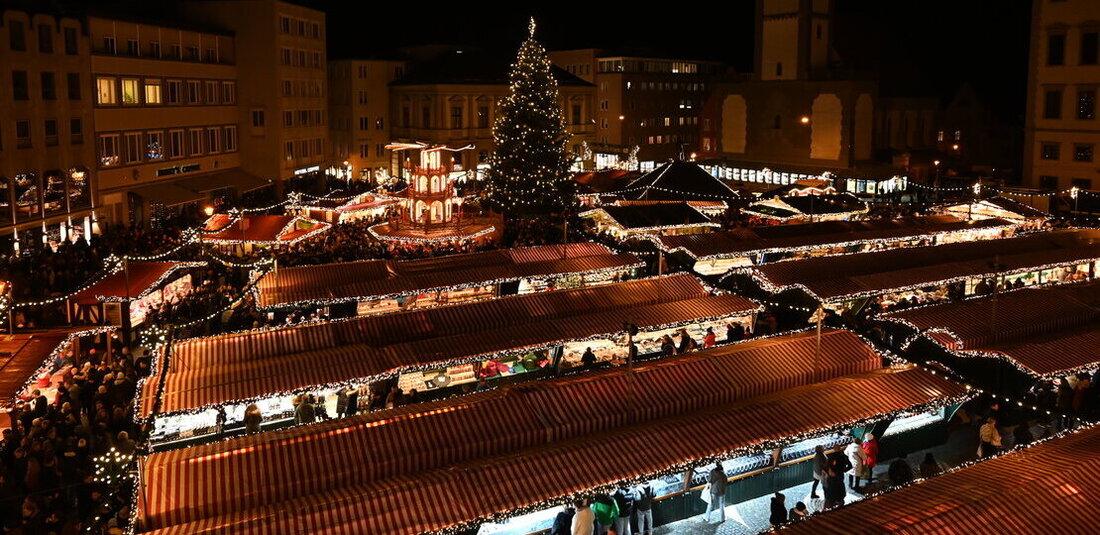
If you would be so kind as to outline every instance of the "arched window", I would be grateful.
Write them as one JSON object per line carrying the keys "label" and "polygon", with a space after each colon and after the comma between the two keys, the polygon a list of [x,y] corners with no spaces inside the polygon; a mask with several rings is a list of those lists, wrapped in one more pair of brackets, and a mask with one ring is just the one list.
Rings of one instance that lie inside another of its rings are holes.
{"label": "arched window", "polygon": [[437,176],[431,176],[431,193],[437,193],[441,191],[440,184],[440,178]]}

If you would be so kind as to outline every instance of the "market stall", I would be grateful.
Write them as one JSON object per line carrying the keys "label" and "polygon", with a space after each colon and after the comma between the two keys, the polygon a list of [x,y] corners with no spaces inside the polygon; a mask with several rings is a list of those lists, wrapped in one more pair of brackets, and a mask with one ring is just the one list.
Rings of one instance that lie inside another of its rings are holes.
{"label": "market stall", "polygon": [[214,214],[205,221],[200,232],[200,241],[204,243],[227,246],[231,246],[247,253],[253,251],[255,247],[274,247],[293,244],[316,235],[330,228],[331,224],[293,215],[264,215],[234,213],[230,214]]}
{"label": "market stall", "polygon": [[158,308],[166,303],[174,303],[186,298],[192,292],[192,276],[186,269],[205,266],[205,262],[153,262],[121,261],[107,268],[109,273],[96,282],[69,297],[67,301],[67,311],[72,324],[104,324],[132,328],[141,325],[151,309]]}
{"label": "market stall", "polygon": [[943,204],[932,208],[933,212],[956,216],[963,219],[972,220],[998,219],[1010,221],[1025,228],[1034,229],[1042,228],[1046,222],[1053,218],[1050,214],[1010,198],[997,196],[980,199],[973,199]]}
{"label": "market stall", "polygon": [[969,221],[946,215],[939,215],[865,221],[839,221],[746,228],[686,236],[654,236],[649,238],[666,254],[683,256],[696,272],[705,275],[721,275],[734,268],[790,260],[850,254],[900,248],[937,245],[1012,237],[1019,226],[1006,220],[992,219]]}
{"label": "market stall", "polygon": [[592,222],[594,229],[600,233],[605,233],[620,241],[645,235],[675,235],[703,233],[722,226],[718,223],[713,222],[699,210],[685,202],[673,203],[630,205],[621,206],[615,205],[607,205],[583,212],[579,216]]}
{"label": "market stall", "polygon": [[1092,530],[1085,520],[1094,514],[1095,498],[1100,492],[1100,465],[1097,461],[1097,453],[1100,449],[1100,427],[1093,425],[1054,440],[1044,441],[1021,450],[1006,453],[995,458],[965,465],[928,479],[921,479],[903,488],[824,513],[820,513],[783,529],[781,533],[817,535],[851,535],[854,526],[861,526],[867,533],[896,531],[898,526],[904,526],[904,532],[912,535],[954,533],[976,534],[1086,532]]}
{"label": "market stall", "polygon": [[300,194],[291,198],[291,202],[285,208],[288,214],[292,214],[311,219],[333,224],[364,219],[378,219],[387,216],[394,210],[400,209],[402,200],[393,196],[380,193],[369,192],[342,198],[332,198],[324,197],[308,199]]}
{"label": "market stall", "polygon": [[[737,323],[750,332],[759,305],[738,295],[711,295],[693,276],[681,274],[559,292],[539,293],[447,307],[428,308],[406,312],[181,341],[173,344],[168,365],[140,392],[139,416],[154,419],[153,441],[189,436],[204,428],[219,406],[226,410],[229,423],[239,422],[246,405],[259,399],[269,404],[271,417],[281,417],[299,392],[328,397],[339,387],[358,386],[396,379],[399,385],[425,391],[544,369],[551,371],[578,366],[580,344],[591,344],[599,363],[624,359],[628,351],[623,332],[624,321],[638,325],[639,351],[649,351],[656,343],[656,334],[682,329],[698,334],[703,327],[713,325],[719,341],[726,340],[726,324]],[[153,415],[152,408],[159,398],[160,412]]]}
{"label": "market stall", "polygon": [[909,307],[939,301],[1039,285],[1052,285],[1089,280],[1096,276],[1096,263],[1100,258],[1100,230],[1074,229],[1029,234],[1011,238],[951,244],[934,247],[918,247],[775,263],[734,269],[731,274],[747,285],[756,284],[766,292],[797,298],[801,295],[839,313],[865,306],[869,301],[877,303],[880,311],[901,306]]}
{"label": "market stall", "polygon": [[[770,385],[739,396],[732,394],[742,386],[717,369],[709,376],[705,354],[682,358],[690,369],[657,361],[634,372],[654,380],[640,387],[618,370],[478,394],[399,410],[313,426],[307,436],[295,429],[153,455],[143,461],[138,513],[141,533],[189,532],[201,526],[215,534],[257,529],[264,533],[287,532],[302,524],[314,529],[339,529],[375,533],[420,533],[505,520],[566,502],[578,494],[653,480],[671,494],[688,495],[691,481],[664,481],[716,459],[741,459],[904,413],[956,403],[970,396],[963,387],[917,368],[903,367],[871,371],[793,387],[783,379],[758,376],[747,385]],[[734,358],[738,378],[757,369],[778,370],[764,359],[745,364]],[[540,418],[510,418],[508,426],[499,426],[499,414],[542,414]],[[515,467],[521,467],[528,484],[515,486]],[[658,390],[639,397],[628,393],[635,388]],[[186,491],[181,481],[195,482],[201,489]],[[383,502],[405,504],[401,508],[382,507]],[[730,462],[751,470],[752,463]]]}
{"label": "market stall", "polygon": [[512,294],[601,284],[633,278],[645,264],[632,254],[616,254],[605,246],[593,243],[572,244],[498,250],[408,261],[374,260],[279,269],[258,283],[258,301],[259,308],[324,307],[341,303],[356,302],[358,315],[376,314],[444,304],[455,304]]}
{"label": "market stall", "polygon": [[742,209],[743,214],[754,216],[773,223],[796,223],[822,221],[844,221],[857,219],[867,214],[869,210],[869,204],[849,193],[833,194],[791,194],[762,198]]}

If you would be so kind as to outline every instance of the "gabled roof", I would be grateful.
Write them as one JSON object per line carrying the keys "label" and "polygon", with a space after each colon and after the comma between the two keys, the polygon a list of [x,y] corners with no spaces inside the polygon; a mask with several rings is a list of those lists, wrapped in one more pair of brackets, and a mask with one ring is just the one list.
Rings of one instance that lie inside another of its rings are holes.
{"label": "gabled roof", "polygon": [[684,202],[673,202],[669,203],[619,206],[613,205],[607,205],[598,209],[603,211],[621,227],[628,230],[664,227],[662,228],[685,226],[719,226],[695,208]]}
{"label": "gabled roof", "polygon": [[326,230],[331,226],[327,223],[315,221],[297,216],[285,215],[263,215],[245,214],[235,217],[228,214],[214,214],[203,225],[203,240],[212,242],[270,244],[281,243],[292,243]]}
{"label": "gabled roof", "polygon": [[136,262],[127,262],[126,267],[108,275],[104,278],[70,297],[70,301],[84,304],[96,302],[100,297],[109,300],[122,300],[128,297],[133,298],[141,297],[153,290],[176,270],[204,264],[193,262]]}
{"label": "gabled roof", "polygon": [[669,161],[628,184],[622,195],[626,200],[723,200],[740,198],[740,194],[693,162]]}
{"label": "gabled roof", "polygon": [[[780,218],[788,218],[799,215],[836,214],[863,211],[867,211],[867,204],[850,193],[843,193],[839,194],[796,196],[792,195],[768,198],[763,198],[759,201],[750,205],[747,210]],[[775,206],[777,202],[782,206]]]}

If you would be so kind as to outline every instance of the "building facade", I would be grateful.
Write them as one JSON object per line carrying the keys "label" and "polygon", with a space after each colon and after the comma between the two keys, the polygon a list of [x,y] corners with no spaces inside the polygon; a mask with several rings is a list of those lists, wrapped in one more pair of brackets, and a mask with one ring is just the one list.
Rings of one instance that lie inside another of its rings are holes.
{"label": "building facade", "polygon": [[329,107],[329,128],[334,160],[340,162],[349,177],[373,181],[380,170],[390,174],[396,171],[389,168],[391,157],[384,147],[391,141],[390,92],[389,84],[404,74],[405,62],[393,60],[342,60],[330,62],[328,67]]}
{"label": "building facade", "polygon": [[1024,183],[1029,186],[1053,190],[1064,190],[1074,187],[1085,189],[1100,189],[1100,174],[1095,151],[1100,142],[1100,130],[1096,110],[1097,91],[1100,86],[1100,4],[1091,0],[1034,0],[1031,24],[1028,94],[1024,152]]}
{"label": "building facade", "polygon": [[185,10],[191,18],[229,29],[235,34],[239,79],[238,90],[240,133],[240,150],[243,169],[262,178],[281,181],[292,177],[321,171],[331,163],[329,142],[325,13],[279,0],[252,0],[185,2]]}
{"label": "building facade", "polygon": [[638,146],[637,159],[644,161],[661,161],[676,157],[682,152],[687,155],[704,149],[699,135],[704,103],[712,86],[724,72],[724,65],[719,62],[624,56],[596,49],[581,49],[550,52],[552,62],[572,74],[597,86],[597,106],[592,115],[596,128],[594,149],[597,168],[613,167],[620,154],[627,154],[633,146]]}
{"label": "building facade", "polygon": [[[441,57],[409,65],[405,76],[391,84],[390,101],[391,133],[395,141],[424,143],[454,147],[472,145],[474,149],[453,153],[454,171],[470,171],[487,162],[494,148],[492,128],[497,116],[497,105],[509,92],[507,77],[508,64],[467,53],[447,52]],[[593,144],[595,128],[591,115],[595,100],[595,86],[561,69],[554,69],[554,75],[558,82],[559,99],[570,136],[568,149],[580,155],[582,143]],[[390,168],[398,167],[395,161]]]}
{"label": "building facade", "polygon": [[240,167],[237,60],[235,40],[231,33],[125,21],[90,15],[86,22],[91,49],[91,90],[94,95],[94,125],[97,172],[104,216],[113,221],[139,221],[151,219],[159,209],[209,201],[209,194],[237,186],[245,190],[249,185],[231,183],[226,172]]}
{"label": "building facade", "polygon": [[80,19],[14,10],[1,10],[0,15],[0,141],[0,234],[7,235],[14,228],[47,228],[53,234],[60,234],[61,228],[84,228],[84,218],[90,216],[96,192],[97,171],[92,130],[93,113],[88,40]]}

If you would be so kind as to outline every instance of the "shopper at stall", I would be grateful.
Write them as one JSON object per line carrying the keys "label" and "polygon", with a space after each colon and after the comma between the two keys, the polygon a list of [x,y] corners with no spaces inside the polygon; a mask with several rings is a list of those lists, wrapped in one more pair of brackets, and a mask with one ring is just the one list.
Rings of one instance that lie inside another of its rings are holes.
{"label": "shopper at stall", "polygon": [[817,489],[819,484],[824,485],[824,480],[827,473],[828,461],[822,445],[815,446],[815,453],[812,461],[813,481],[810,498],[814,499],[818,499]]}
{"label": "shopper at stall", "polygon": [[855,438],[845,449],[845,453],[852,467],[848,472],[848,484],[850,488],[858,490],[860,486],[860,481],[863,474],[866,458],[866,453],[863,449],[859,439]]}
{"label": "shopper at stall", "polygon": [[676,352],[676,347],[671,337],[666,335],[662,338],[661,349],[662,355],[665,357],[669,357],[673,356]]}
{"label": "shopper at stall", "polygon": [[550,531],[550,535],[570,535],[573,533],[572,528],[573,517],[577,514],[573,504],[566,504],[556,515]]}
{"label": "shopper at stall", "polygon": [[594,535],[595,519],[594,511],[590,508],[588,499],[582,499],[573,503],[576,511],[572,518],[570,531],[572,535]]}
{"label": "shopper at stall", "polygon": [[830,509],[843,505],[847,495],[847,491],[844,482],[844,474],[852,468],[845,454],[840,453],[829,456],[829,462],[824,483],[824,509]]}
{"label": "shopper at stall", "polygon": [[294,411],[294,420],[296,425],[301,425],[311,423],[316,420],[316,411],[314,402],[311,395],[300,397]]}
{"label": "shopper at stall", "polygon": [[878,441],[873,433],[867,433],[861,445],[865,453],[865,458],[864,462],[865,470],[864,474],[868,484],[872,483],[874,478],[874,469],[877,465],[877,461],[879,448]]}
{"label": "shopper at stall", "polygon": [[616,501],[610,496],[606,494],[600,494],[595,497],[591,506],[594,513],[597,524],[597,534],[604,535],[608,532],[618,516],[618,507]]}
{"label": "shopper at stall", "polygon": [[257,405],[253,403],[247,406],[244,413],[244,419],[246,434],[252,434],[259,433],[261,430],[262,414]]}
{"label": "shopper at stall", "polygon": [[706,333],[704,337],[704,341],[703,348],[711,348],[716,346],[716,336],[712,327],[708,327]]}
{"label": "shopper at stall", "polygon": [[725,500],[728,481],[725,471],[720,461],[709,473],[708,477],[709,495],[710,500],[705,515],[706,520],[710,520],[712,511],[718,510],[720,514],[720,522],[725,522]]}
{"label": "shopper at stall", "polygon": [[635,498],[632,490],[627,487],[620,487],[612,496],[616,503],[618,514],[614,521],[614,530],[617,535],[631,535],[631,518],[633,515]]}
{"label": "shopper at stall", "polygon": [[996,453],[1001,447],[1002,443],[1001,435],[997,427],[997,419],[991,415],[980,428],[979,433],[981,442],[979,452],[981,457],[988,457]]}
{"label": "shopper at stall", "polygon": [[635,525],[637,529],[637,535],[653,535],[654,528],[652,506],[653,508],[653,501],[656,496],[651,484],[647,482],[637,488],[635,492]]}
{"label": "shopper at stall", "polygon": [[597,360],[596,356],[590,347],[586,347],[586,349],[581,358],[581,362],[584,367],[590,368],[596,365]]}
{"label": "shopper at stall", "polygon": [[743,340],[745,337],[745,329],[740,323],[732,322],[727,325],[727,342],[735,342]]}
{"label": "shopper at stall", "polygon": [[785,502],[785,495],[777,491],[771,499],[770,502],[770,512],[769,521],[772,526],[775,527],[787,522],[787,508]]}
{"label": "shopper at stall", "polygon": [[891,484],[895,486],[910,483],[914,478],[914,474],[907,460],[907,454],[903,452],[900,456],[891,463],[888,469],[888,474]]}
{"label": "shopper at stall", "polygon": [[922,478],[927,478],[932,477],[938,474],[942,471],[942,468],[935,458],[932,452],[928,452],[919,467],[919,472]]}

